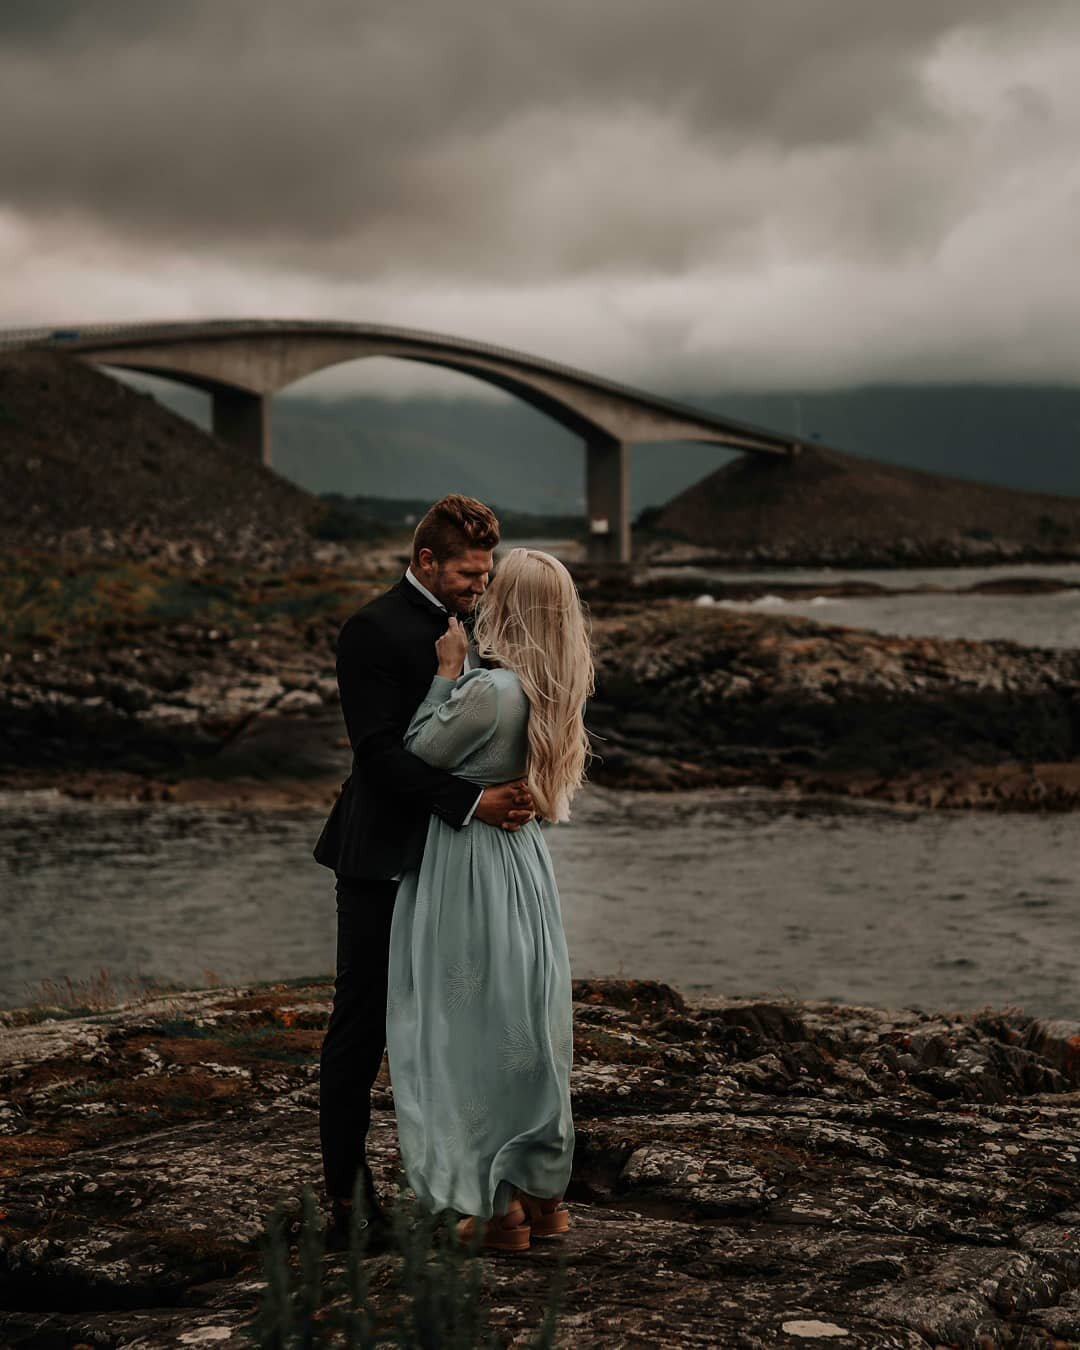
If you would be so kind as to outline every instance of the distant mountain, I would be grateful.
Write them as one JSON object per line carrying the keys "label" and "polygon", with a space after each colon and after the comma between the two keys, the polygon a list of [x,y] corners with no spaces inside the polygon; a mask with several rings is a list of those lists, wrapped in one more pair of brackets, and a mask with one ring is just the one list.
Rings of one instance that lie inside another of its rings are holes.
{"label": "distant mountain", "polygon": [[[275,399],[272,413],[275,469],[313,493],[432,498],[450,490],[466,491],[514,509],[553,513],[577,512],[583,506],[583,457],[579,440],[528,407],[515,402],[421,398],[396,400],[362,397],[333,401],[291,397],[286,392]],[[807,394],[711,395],[679,394],[683,401],[742,420],[809,437],[867,458],[967,479],[1038,491],[1080,496],[1080,388],[1017,386],[885,386]],[[634,447],[632,454],[632,508],[636,511],[663,503],[734,458],[717,447],[680,443]],[[178,410],[206,421],[206,400],[199,395],[155,380],[154,394]]]}
{"label": "distant mountain", "polygon": [[[313,492],[397,498],[426,497],[433,499],[452,491],[499,500],[493,487],[522,469],[499,451],[506,442],[498,413],[515,417],[516,409],[472,403],[403,405],[380,400],[351,400],[339,403],[289,400],[283,397],[274,402],[272,432],[274,466],[277,471]],[[565,437],[564,459],[578,452],[571,438]]]}
{"label": "distant mountain", "polygon": [[1024,492],[889,465],[812,446],[793,458],[745,455],[675,497],[651,522],[653,529],[689,541],[726,560],[807,563],[896,563],[938,565],[956,562],[1070,557],[1080,555],[1080,499]]}

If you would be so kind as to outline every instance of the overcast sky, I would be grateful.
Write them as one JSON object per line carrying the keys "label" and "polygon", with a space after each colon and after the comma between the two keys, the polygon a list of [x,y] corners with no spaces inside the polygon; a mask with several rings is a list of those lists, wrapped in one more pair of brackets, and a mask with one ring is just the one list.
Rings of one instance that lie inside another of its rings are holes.
{"label": "overcast sky", "polygon": [[[4,326],[184,317],[328,317],[423,327],[510,345],[648,387],[687,391],[843,386],[876,380],[1080,380],[1080,6],[1073,0],[479,0],[4,0],[0,7],[0,275]],[[421,369],[396,377],[395,388],[450,387]]]}

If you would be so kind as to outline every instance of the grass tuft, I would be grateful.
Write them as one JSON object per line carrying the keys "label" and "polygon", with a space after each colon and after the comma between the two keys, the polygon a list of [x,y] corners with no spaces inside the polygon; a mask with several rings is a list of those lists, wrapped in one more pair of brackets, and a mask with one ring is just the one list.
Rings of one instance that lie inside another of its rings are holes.
{"label": "grass tuft", "polygon": [[[290,1256],[287,1213],[296,1206],[278,1205],[270,1219],[264,1244],[265,1289],[261,1306],[250,1331],[258,1350],[390,1350],[496,1350],[502,1343],[490,1328],[484,1301],[483,1263],[478,1259],[479,1236],[467,1250],[457,1240],[451,1215],[411,1215],[400,1194],[389,1208],[396,1249],[379,1272],[379,1299],[376,1303],[366,1263],[363,1190],[357,1185],[349,1247],[343,1271],[327,1274],[324,1265],[324,1237],[315,1199],[309,1186],[301,1196],[296,1258]],[[553,1350],[565,1280],[565,1263],[559,1265],[541,1325],[526,1350]]]}

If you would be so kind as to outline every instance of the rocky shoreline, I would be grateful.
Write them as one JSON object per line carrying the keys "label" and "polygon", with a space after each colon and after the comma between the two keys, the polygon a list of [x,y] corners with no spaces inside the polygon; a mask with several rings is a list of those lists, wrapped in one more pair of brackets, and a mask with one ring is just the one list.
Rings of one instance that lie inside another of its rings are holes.
{"label": "rocky shoreline", "polygon": [[1055,541],[1040,545],[1010,540],[973,538],[956,533],[928,542],[902,538],[877,544],[869,540],[815,540],[812,546],[776,539],[730,545],[693,543],[678,535],[644,531],[635,534],[634,555],[640,566],[683,568],[695,567],[753,571],[772,568],[853,570],[944,569],[1036,564],[1044,566],[1080,564],[1080,548],[1063,548]]}
{"label": "rocky shoreline", "polygon": [[[593,610],[599,684],[587,715],[597,754],[591,777],[601,785],[655,789],[754,785],[791,791],[839,793],[932,807],[1070,811],[1080,805],[1080,652],[1023,648],[1015,643],[889,637],[795,618],[695,605],[679,584],[582,570],[578,579]],[[339,714],[332,648],[342,619],[394,578],[398,560],[384,553],[278,572],[209,570],[199,575],[146,565],[106,566],[71,560],[30,582],[16,577],[6,609],[24,624],[0,659],[0,788],[53,788],[76,795],[168,800],[327,803],[348,771],[349,755]]]}
{"label": "rocky shoreline", "polygon": [[775,788],[836,792],[932,806],[984,806],[999,809],[1070,809],[1080,801],[1080,652],[1027,649],[1013,643],[891,637],[807,621],[671,603],[613,615],[599,626],[597,696],[589,711],[602,756],[597,780],[627,786],[762,785]]}
{"label": "rocky shoreline", "polygon": [[[967,1016],[727,999],[691,1004],[663,984],[593,980],[576,982],[573,1093],[577,1140],[560,1345],[678,1347],[699,1346],[1048,1347],[1080,1342],[1080,1024],[1039,1022],[1014,1010]],[[244,1345],[262,1290],[258,1246],[272,1204],[318,1182],[317,1053],[331,989],[323,981],[159,995],[113,1009],[0,1014],[0,1342],[17,1350]],[[523,1344],[540,1321],[557,1252],[537,1246],[525,1260],[484,1260],[484,1298],[502,1345]],[[384,1073],[377,1091],[372,1153],[379,1186],[388,1192],[398,1175],[391,1088]],[[398,1258],[369,1261],[376,1301]]]}
{"label": "rocky shoreline", "polygon": [[[766,579],[753,575],[740,579],[736,569],[721,560],[687,561],[638,565],[627,578],[582,564],[573,567],[581,590],[606,612],[635,604],[675,599],[698,600],[705,594],[714,602],[731,601],[747,603],[772,594],[791,602],[819,598],[874,598],[916,595],[1047,595],[1080,590],[1080,582],[1058,577],[1023,573],[983,579],[967,585],[948,586],[932,582],[917,585],[897,586],[841,574],[827,580],[822,575],[803,580],[797,567],[781,578],[775,572]],[[708,574],[713,565],[726,569],[722,580]],[[1077,559],[1061,559],[1060,564],[1075,564]],[[872,569],[887,576],[890,568]]]}

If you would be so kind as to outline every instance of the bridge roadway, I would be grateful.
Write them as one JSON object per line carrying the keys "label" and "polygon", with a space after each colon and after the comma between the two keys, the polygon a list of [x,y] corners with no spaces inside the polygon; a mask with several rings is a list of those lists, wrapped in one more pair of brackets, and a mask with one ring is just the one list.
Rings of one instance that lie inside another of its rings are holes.
{"label": "bridge roadway", "polygon": [[638,442],[679,441],[703,442],[754,453],[792,456],[804,447],[797,438],[724,418],[543,359],[501,347],[435,333],[377,325],[340,322],[256,320],[221,320],[33,329],[0,333],[0,349],[41,348],[63,351],[88,362],[165,377],[203,390],[211,394],[213,432],[218,436],[269,465],[271,394],[314,371],[362,357],[387,356],[454,369],[507,391],[580,436],[584,442],[588,557],[598,563],[627,563],[630,559],[629,446]]}

